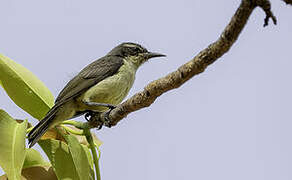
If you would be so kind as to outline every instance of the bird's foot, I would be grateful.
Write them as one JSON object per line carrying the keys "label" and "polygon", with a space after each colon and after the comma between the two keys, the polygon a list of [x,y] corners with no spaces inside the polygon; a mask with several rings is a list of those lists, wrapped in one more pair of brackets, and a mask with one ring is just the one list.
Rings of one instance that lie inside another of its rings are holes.
{"label": "bird's foot", "polygon": [[104,124],[104,122],[100,120],[100,112],[89,111],[84,115],[86,116],[84,116],[87,121],[89,122],[93,122],[96,126],[98,130],[100,130]]}
{"label": "bird's foot", "polygon": [[109,128],[113,126],[113,124],[110,117],[110,114],[113,109],[117,107],[113,105],[110,106],[108,106],[109,110],[105,112],[103,117],[100,117],[101,113],[100,112],[88,111],[84,116],[87,121],[93,123],[95,127],[97,127],[98,130],[100,130],[103,126],[104,125]]}
{"label": "bird's foot", "polygon": [[87,122],[88,120],[88,122],[91,121],[91,117],[95,116],[95,112],[91,111],[87,111],[89,112],[86,112],[84,116]]}
{"label": "bird's foot", "polygon": [[108,104],[107,105],[109,106],[107,106],[110,110],[110,111],[116,108],[117,106],[116,105]]}
{"label": "bird's foot", "polygon": [[104,121],[105,122],[103,122],[106,127],[111,128],[112,127],[112,123],[109,114],[110,116],[111,111],[115,108],[111,109],[105,112]]}

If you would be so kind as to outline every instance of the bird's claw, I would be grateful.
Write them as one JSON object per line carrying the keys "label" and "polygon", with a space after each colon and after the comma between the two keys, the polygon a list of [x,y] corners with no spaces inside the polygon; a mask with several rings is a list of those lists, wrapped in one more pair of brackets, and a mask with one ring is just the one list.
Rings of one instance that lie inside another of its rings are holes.
{"label": "bird's claw", "polygon": [[97,125],[97,130],[103,129],[102,128],[104,124],[103,122],[100,122],[98,126]]}
{"label": "bird's claw", "polygon": [[112,123],[109,114],[110,116],[110,114],[113,109],[109,109],[111,110],[106,111],[104,117],[104,125],[108,127],[109,128],[113,127],[112,126]]}
{"label": "bird's claw", "polygon": [[89,122],[92,115],[92,113],[91,112],[87,112],[84,117],[85,117],[86,121],[88,121]]}
{"label": "bird's claw", "polygon": [[96,123],[97,130],[103,129],[102,128],[104,125],[109,128],[112,127],[112,123],[110,117],[110,115],[111,111],[117,106],[111,106],[108,111],[106,111],[102,119],[100,116],[100,113],[98,112],[89,111],[84,115],[85,119],[89,122],[94,122],[95,125]]}
{"label": "bird's claw", "polygon": [[106,111],[103,119],[99,119],[98,122],[99,120],[99,126],[98,124],[97,130],[100,130],[103,126],[104,125],[109,128],[112,127],[111,120],[109,116],[109,115],[112,110],[112,108],[109,109],[111,110]]}
{"label": "bird's claw", "polygon": [[100,130],[104,124],[104,122],[100,120],[99,114],[101,113],[98,112],[89,111],[84,115],[86,116],[84,116],[87,122],[96,122],[97,124],[97,129]]}
{"label": "bird's claw", "polygon": [[110,111],[116,108],[117,106],[110,104],[109,103],[108,109],[109,107]]}

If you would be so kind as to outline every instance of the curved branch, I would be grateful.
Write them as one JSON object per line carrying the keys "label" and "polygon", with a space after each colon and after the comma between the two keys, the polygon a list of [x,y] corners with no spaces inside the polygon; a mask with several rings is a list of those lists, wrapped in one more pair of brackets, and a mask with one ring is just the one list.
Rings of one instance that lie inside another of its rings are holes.
{"label": "curved branch", "polygon": [[[268,20],[271,18],[276,25],[276,19],[270,9],[270,2],[267,0],[243,0],[227,26],[224,30],[220,36],[218,40],[211,44],[205,49],[203,50],[191,60],[177,69],[177,70],[163,77],[148,84],[144,89],[144,90],[136,94],[121,104],[119,105],[108,114],[110,120],[110,124],[106,124],[108,127],[116,125],[119,121],[125,117],[130,113],[149,106],[155,101],[157,97],[168,91],[179,87],[191,78],[198,74],[202,73],[206,68],[206,67],[214,62],[229,50],[234,43],[237,39],[240,33],[244,27],[253,10],[258,6],[264,10],[266,14],[265,22],[264,26],[268,25]],[[102,113],[98,118],[93,118],[93,120],[88,122],[90,127],[97,127],[101,124],[99,120],[106,121],[106,113]]]}

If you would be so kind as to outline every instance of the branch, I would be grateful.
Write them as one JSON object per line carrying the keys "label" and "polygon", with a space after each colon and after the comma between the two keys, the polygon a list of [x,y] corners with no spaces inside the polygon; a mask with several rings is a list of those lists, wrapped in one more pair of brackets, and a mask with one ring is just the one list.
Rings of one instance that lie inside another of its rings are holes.
{"label": "branch", "polygon": [[[126,117],[130,113],[136,111],[149,106],[155,101],[157,97],[168,91],[179,87],[194,76],[204,72],[207,66],[213,63],[224,54],[228,51],[237,39],[239,35],[244,27],[253,10],[258,6],[262,8],[266,15],[264,26],[268,25],[268,20],[271,18],[276,25],[276,19],[270,9],[270,4],[269,0],[243,0],[227,26],[224,30],[220,36],[218,40],[211,44],[205,49],[203,50],[191,60],[177,69],[177,70],[163,77],[148,84],[144,89],[144,90],[136,94],[118,106],[109,113],[108,116],[110,120],[110,124],[106,124],[108,127],[116,125],[119,121]],[[106,113],[101,113],[98,118],[93,116],[92,120],[88,122],[90,127],[99,127],[100,123],[100,120],[106,120]]]}
{"label": "branch", "polygon": [[288,4],[292,5],[292,0],[283,0],[288,6]]}

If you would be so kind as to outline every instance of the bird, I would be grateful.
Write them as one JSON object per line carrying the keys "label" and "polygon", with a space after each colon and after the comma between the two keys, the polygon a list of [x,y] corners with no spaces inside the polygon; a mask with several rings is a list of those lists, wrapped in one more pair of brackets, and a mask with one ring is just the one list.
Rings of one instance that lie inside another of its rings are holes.
{"label": "bird", "polygon": [[123,101],[124,98],[126,97],[134,82],[137,69],[151,58],[160,57],[164,57],[164,54],[150,52],[144,47],[136,43],[130,42],[124,42],[113,48],[109,53],[88,65],[79,72],[74,78],[70,80],[56,98],[54,106],[49,110],[45,116],[28,134],[28,143],[30,148],[37,143],[47,130],[54,127],[64,121],[70,119],[83,115],[90,115],[91,112],[99,112],[97,113],[105,112],[114,108]]}

